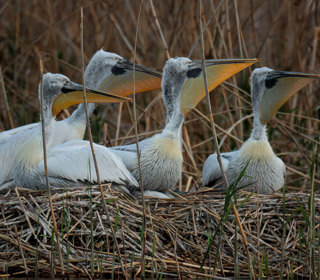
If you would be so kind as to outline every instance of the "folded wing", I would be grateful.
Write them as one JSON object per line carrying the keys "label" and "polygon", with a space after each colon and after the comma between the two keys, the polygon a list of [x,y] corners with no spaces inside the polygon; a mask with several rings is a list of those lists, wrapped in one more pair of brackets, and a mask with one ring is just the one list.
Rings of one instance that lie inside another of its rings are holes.
{"label": "folded wing", "polygon": [[[90,143],[88,141],[78,140],[72,140],[49,149],[47,161],[48,171],[49,177],[63,178],[77,182],[89,181],[93,183],[97,183],[97,178],[93,159],[90,147]],[[124,185],[137,186],[137,182],[125,166],[119,157],[110,150],[110,149],[100,145],[94,144],[95,152],[101,179],[101,182],[105,183],[110,182]],[[37,167],[42,174],[44,174],[44,169],[43,162],[40,162]]]}
{"label": "folded wing", "polygon": [[[202,185],[205,186],[212,186],[220,180],[222,179],[222,175],[219,163],[217,158],[217,154],[211,154],[207,159],[203,167],[202,181]],[[236,156],[237,152],[238,151],[234,151],[234,152],[225,153],[221,153],[221,159],[224,170],[226,172],[228,168],[230,161]]]}

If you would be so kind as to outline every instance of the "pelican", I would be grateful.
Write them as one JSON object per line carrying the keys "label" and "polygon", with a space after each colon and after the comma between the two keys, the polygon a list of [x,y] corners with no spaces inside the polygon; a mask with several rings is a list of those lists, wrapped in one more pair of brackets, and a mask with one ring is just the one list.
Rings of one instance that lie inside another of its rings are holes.
{"label": "pelican", "polygon": [[[47,161],[49,182],[52,187],[56,186],[73,187],[87,181],[93,183],[97,182],[89,141],[77,140],[68,141],[59,145],[53,145],[52,137],[55,137],[55,124],[54,117],[52,113],[52,106],[57,97],[61,98],[61,91],[73,98],[66,97],[69,105],[74,97],[76,103],[81,95],[82,86],[74,84],[64,75],[47,73],[43,77],[44,101],[44,116],[47,146]],[[20,147],[14,157],[14,165],[13,172],[15,185],[19,187],[44,189],[47,187],[44,169],[41,126],[37,126],[32,136],[24,143]],[[121,185],[133,186],[137,187],[137,182],[131,174],[126,168],[119,157],[114,154],[110,149],[100,145],[94,145],[102,182],[109,182]],[[91,90],[87,90],[90,101],[91,94],[98,95],[102,93]],[[105,98],[113,98],[117,95],[109,95]]]}
{"label": "pelican", "polygon": [[[193,61],[187,58],[181,57],[169,59],[166,63],[163,70],[162,87],[162,93],[164,102],[166,109],[166,125],[162,132],[148,139],[139,142],[140,155],[141,159],[142,178],[144,189],[148,194],[158,196],[156,192],[166,193],[170,188],[175,186],[179,179],[182,171],[182,164],[183,160],[181,146],[181,129],[184,119],[184,115],[195,106],[205,95],[203,84],[201,61]],[[241,60],[209,60],[205,62],[208,75],[209,90],[213,89],[232,75],[247,67],[256,61],[255,59]],[[131,171],[136,180],[140,181],[139,169],[137,155],[136,144],[112,147],[112,149],[122,160],[129,171]]]}
{"label": "pelican", "polygon": [[34,123],[30,124],[15,128],[5,131],[1,132],[0,135],[0,148],[1,150],[1,145],[7,142],[12,137],[21,132],[26,131],[32,129],[38,125],[38,123]]}
{"label": "pelican", "polygon": [[[281,159],[275,155],[269,142],[266,132],[266,125],[272,118],[283,104],[292,96],[304,86],[310,83],[320,75],[311,74],[277,71],[264,67],[255,69],[251,76],[251,93],[253,112],[254,117],[253,124],[253,129],[250,137],[241,147],[238,151],[221,154],[222,163],[229,184],[236,183],[242,170],[245,170],[245,174],[235,186],[239,188],[248,186],[256,192],[267,194],[277,191],[284,186],[286,170],[285,165]],[[206,159],[203,169],[202,182],[203,186],[212,186],[217,183],[222,182],[222,176],[216,153]]]}
{"label": "pelican", "polygon": [[[85,77],[86,85],[92,89],[100,89],[108,92],[112,92],[120,96],[127,96],[132,93],[133,68],[133,64],[120,56],[114,53],[98,50],[91,59],[85,71]],[[34,123],[0,133],[0,187],[4,184],[9,187],[13,182],[13,155],[21,145],[33,135],[40,125],[39,123]],[[86,118],[84,104],[80,104],[70,117],[62,121],[55,121],[52,126],[53,132],[50,138],[50,147],[71,140],[79,140],[83,139],[86,127]],[[161,87],[161,74],[146,67],[140,65],[136,65],[136,93],[159,88]],[[74,104],[78,104],[82,102],[82,97],[75,92],[67,94],[60,95],[53,101],[52,108],[53,117],[57,115],[62,109]],[[89,93],[88,100],[92,102],[118,102],[117,98],[108,97]],[[94,109],[94,103],[88,103],[88,112],[90,116]]]}

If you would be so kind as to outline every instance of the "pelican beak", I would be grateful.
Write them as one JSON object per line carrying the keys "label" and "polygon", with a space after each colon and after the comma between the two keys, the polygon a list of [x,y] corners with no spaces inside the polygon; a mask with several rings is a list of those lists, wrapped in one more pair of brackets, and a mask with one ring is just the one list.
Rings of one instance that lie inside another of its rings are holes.
{"label": "pelican beak", "polygon": [[315,79],[320,77],[320,75],[316,74],[309,74],[293,72],[273,71],[269,72],[265,81],[265,86],[266,88],[261,100],[260,105],[260,121],[263,125],[269,122],[283,104],[289,100],[293,95],[306,85],[310,83]]}
{"label": "pelican beak", "polygon": [[[61,91],[63,92],[56,97],[52,105],[52,112],[53,116],[55,116],[64,109],[77,104],[83,103],[83,86],[79,84],[69,81],[64,86]],[[132,99],[100,91],[86,88],[86,97],[88,103],[100,103],[121,102],[130,100]]]}
{"label": "pelican beak", "polygon": [[[258,59],[218,59],[206,60],[205,63],[207,78],[208,90],[210,92],[230,77],[248,67],[254,63],[258,61]],[[190,78],[185,82],[181,95],[181,110],[185,115],[199,103],[206,95],[204,81],[202,71],[202,61],[195,60],[186,75]]]}
{"label": "pelican beak", "polygon": [[[124,59],[117,62],[117,64],[113,66],[111,70],[112,74],[107,77],[100,85],[99,89],[104,91],[111,92],[120,96],[127,96],[133,94],[133,83],[134,79],[133,68],[133,63]],[[161,73],[140,65],[135,64],[135,93],[144,92],[161,88]]]}

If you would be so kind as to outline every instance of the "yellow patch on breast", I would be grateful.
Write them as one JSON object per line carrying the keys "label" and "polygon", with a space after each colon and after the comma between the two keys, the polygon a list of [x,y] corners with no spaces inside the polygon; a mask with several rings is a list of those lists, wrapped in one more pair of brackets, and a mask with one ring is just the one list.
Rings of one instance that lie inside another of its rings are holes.
{"label": "yellow patch on breast", "polygon": [[77,123],[79,124],[75,124],[72,128],[72,132],[77,135],[77,138],[75,139],[83,139],[84,133],[85,133],[86,125],[87,124],[83,125],[82,123]]}
{"label": "yellow patch on breast", "polygon": [[265,141],[261,141],[249,140],[244,143],[239,151],[239,156],[254,159],[267,159],[275,156],[271,146],[270,146],[269,142]]}
{"label": "yellow patch on breast", "polygon": [[180,141],[179,143],[178,139],[161,137],[160,137],[155,138],[152,146],[152,149],[155,149],[162,153],[165,157],[176,159],[182,159],[182,155]]}
{"label": "yellow patch on breast", "polygon": [[16,160],[22,168],[25,168],[30,169],[36,166],[43,158],[42,142],[37,139],[32,139],[28,141],[23,145],[19,149],[16,154]]}

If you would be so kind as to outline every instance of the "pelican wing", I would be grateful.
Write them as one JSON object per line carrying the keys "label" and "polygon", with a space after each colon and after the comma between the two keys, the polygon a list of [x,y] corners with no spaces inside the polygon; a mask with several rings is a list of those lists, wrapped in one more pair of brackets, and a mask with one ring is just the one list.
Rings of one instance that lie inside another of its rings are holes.
{"label": "pelican wing", "polygon": [[13,189],[15,187],[14,180],[9,180],[11,181],[8,181],[0,185],[0,193],[2,193],[6,192],[10,189]]}
{"label": "pelican wing", "polygon": [[[7,140],[2,143],[0,142],[0,185],[4,183],[13,179],[13,169],[15,154],[24,143],[33,137],[35,133],[41,133],[41,127],[40,123],[35,123],[28,125],[11,130],[7,131]],[[63,121],[57,121],[59,122],[54,122],[52,136],[49,142],[47,143],[49,147],[55,146],[67,141],[75,139],[82,139],[85,129],[85,125],[80,124],[73,126],[69,122]]]}
{"label": "pelican wing", "polygon": [[121,150],[113,149],[112,148],[112,152],[118,156],[122,161],[126,168],[131,172],[136,168],[138,164],[137,155],[136,151]]}
{"label": "pelican wing", "polygon": [[[84,181],[97,182],[97,178],[92,155],[89,142],[81,140],[72,140],[49,149],[47,163],[49,177],[53,177],[62,178],[77,182]],[[110,149],[100,145],[94,144],[94,147],[101,179],[102,182],[111,182],[123,185],[128,185],[137,186],[137,182],[131,174],[126,168],[119,157],[113,153]],[[42,161],[37,167],[42,174],[44,174],[44,167]]]}
{"label": "pelican wing", "polygon": [[8,140],[13,136],[17,135],[18,133],[27,131],[34,128],[38,126],[39,123],[34,123],[30,124],[15,128],[5,131],[1,132],[0,135],[0,145],[7,141]]}
{"label": "pelican wing", "polygon": [[[112,147],[112,149],[117,150],[123,150],[128,151],[135,152],[137,151],[136,147],[136,143],[132,143],[134,144],[131,144],[119,146]],[[139,148],[140,150],[144,149],[145,146],[149,144],[152,138],[152,137],[141,141],[139,141]]]}
{"label": "pelican wing", "polygon": [[[138,163],[137,154],[137,150],[136,143],[133,144],[113,147],[112,146],[112,151],[118,156],[119,156],[126,167],[129,171],[132,171],[137,168]],[[139,142],[139,150],[143,150],[145,146],[149,144],[151,138],[150,138]]]}
{"label": "pelican wing", "polygon": [[[211,154],[207,159],[203,167],[202,178],[202,185],[205,186],[211,186],[217,181],[222,178],[222,175],[219,163],[217,158],[217,154]],[[221,159],[224,170],[225,171],[227,171],[230,161],[236,156],[237,152],[238,151],[233,151],[235,152],[223,153],[221,155]]]}
{"label": "pelican wing", "polygon": [[0,185],[13,179],[13,168],[15,155],[22,145],[32,137],[37,132],[39,127],[39,123],[34,123],[29,125],[28,125],[14,129],[16,133],[8,134],[8,140],[3,142],[0,146]]}

